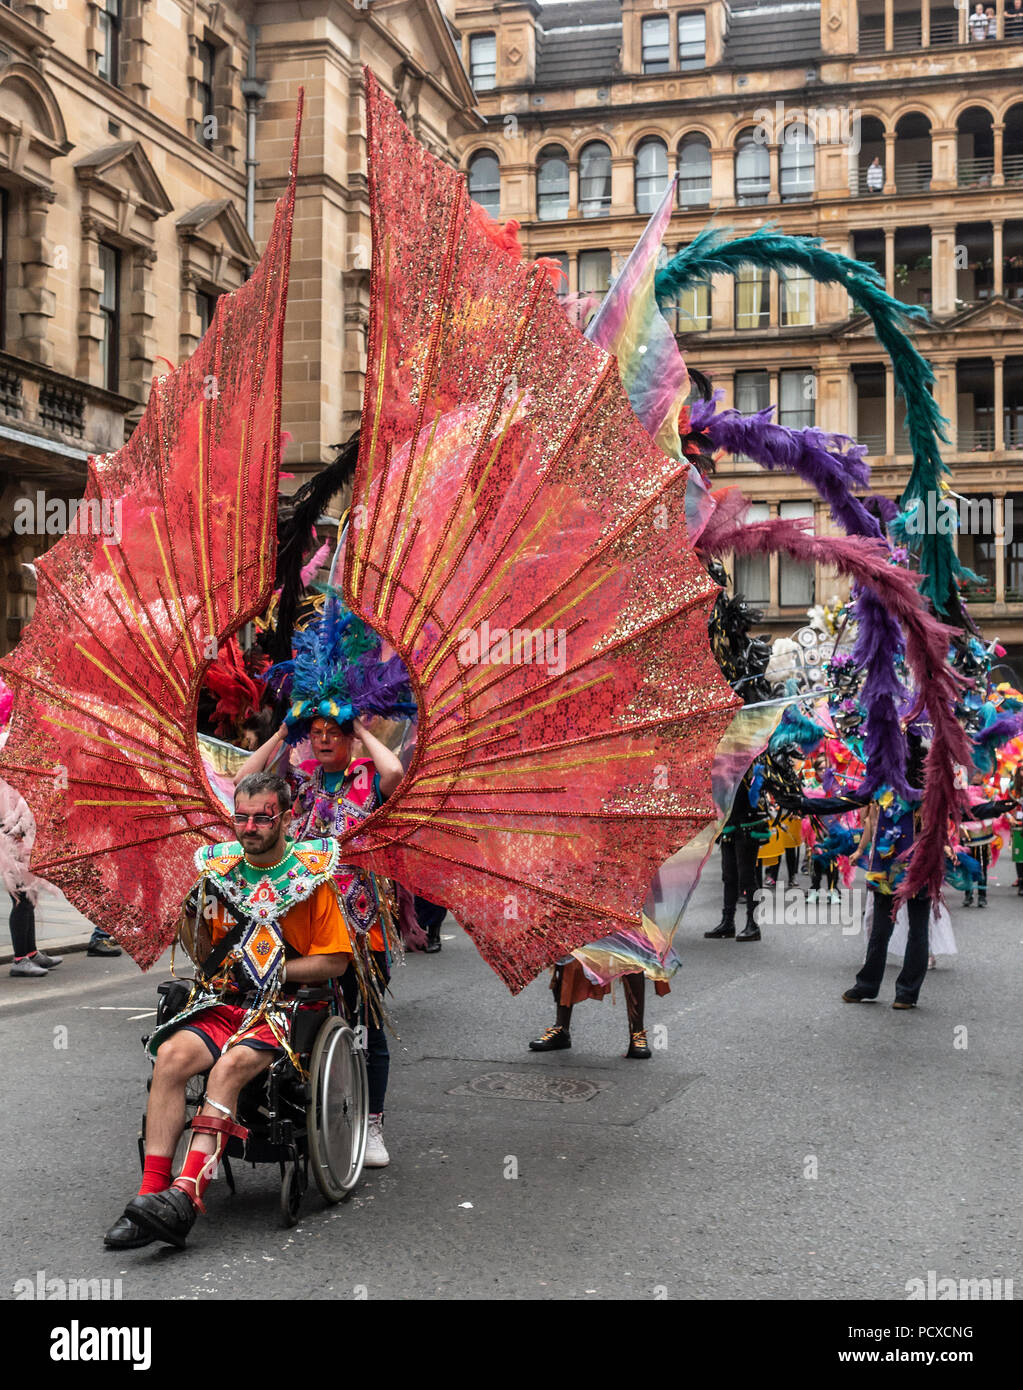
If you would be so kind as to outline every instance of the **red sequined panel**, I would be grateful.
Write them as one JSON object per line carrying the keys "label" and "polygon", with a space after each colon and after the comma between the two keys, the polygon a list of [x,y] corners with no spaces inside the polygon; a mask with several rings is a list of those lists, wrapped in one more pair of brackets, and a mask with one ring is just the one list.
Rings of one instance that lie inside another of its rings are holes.
{"label": "red sequined panel", "polygon": [[35,614],[21,643],[2,666],[16,693],[11,732],[2,760],[2,775],[21,790],[37,821],[34,871],[58,885],[85,915],[111,932],[144,968],[159,956],[171,938],[184,894],[195,877],[193,855],[201,845],[231,837],[223,811],[205,783],[196,740],[196,704],[203,673],[223,639],[268,604],[274,575],[281,399],[282,342],[295,189],[293,176],[279,205],[265,254],[246,285],[218,301],[215,319],[192,358],[153,386],[146,411],[128,443],[115,454],[91,459],[85,504],[97,503],[88,533],[68,534],[37,563],[38,595]]}
{"label": "red sequined panel", "polygon": [[369,357],[359,461],[344,582],[349,605],[393,642],[409,668],[421,710],[417,756],[396,795],[344,842],[343,858],[384,872],[454,912],[493,968],[516,991],[565,951],[635,922],[656,868],[715,815],[710,793],[711,759],[737,701],[712,660],[705,626],[717,589],[687,543],[684,506],[687,466],[662,456],[637,420],[619,380],[617,365],[568,323],[544,271],[521,265],[491,240],[471,210],[463,177],[423,151],[367,71],[373,258]]}

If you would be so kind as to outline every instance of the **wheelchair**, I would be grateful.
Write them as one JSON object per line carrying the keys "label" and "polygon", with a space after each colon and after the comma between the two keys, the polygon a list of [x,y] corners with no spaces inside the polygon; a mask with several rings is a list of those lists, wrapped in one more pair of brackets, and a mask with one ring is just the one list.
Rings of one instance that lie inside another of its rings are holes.
{"label": "wheelchair", "polygon": [[[224,1150],[220,1165],[231,1194],[236,1191],[232,1158],[252,1165],[277,1163],[280,1170],[279,1212],[284,1228],[296,1225],[310,1173],[327,1204],[348,1200],[360,1179],[365,1154],[368,1126],[368,1089],[365,1052],[358,1034],[350,1025],[339,986],[334,982],[327,986],[307,986],[296,990],[298,1005],[290,1042],[308,1076],[302,1077],[286,1054],[275,1059],[268,1070],[245,1085],[239,1097],[237,1120],[250,1131],[245,1141],[232,1136]],[[182,980],[171,980],[158,985],[157,1026],[172,1019],[184,1006],[190,986]],[[186,1125],[183,1140],[187,1143],[192,1120],[205,1102],[206,1072],[190,1078],[186,1090]],[[137,1141],[141,1164],[145,1157],[145,1115]]]}

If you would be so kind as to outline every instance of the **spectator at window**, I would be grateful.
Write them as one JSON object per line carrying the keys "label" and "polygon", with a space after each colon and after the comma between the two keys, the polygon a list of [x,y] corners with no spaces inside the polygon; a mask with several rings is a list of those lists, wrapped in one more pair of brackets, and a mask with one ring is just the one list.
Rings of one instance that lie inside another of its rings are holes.
{"label": "spectator at window", "polygon": [[987,39],[992,40],[997,39],[997,20],[996,11],[993,6],[988,6],[986,10],[987,26]]}
{"label": "spectator at window", "polygon": [[986,39],[988,30],[988,20],[982,0],[978,0],[974,13],[970,15],[969,20],[970,41],[977,41]]}
{"label": "spectator at window", "polygon": [[1013,0],[1012,8],[1006,10],[1004,24],[1006,38],[1023,39],[1023,0]]}
{"label": "spectator at window", "polygon": [[866,183],[868,191],[872,193],[880,193],[884,185],[884,170],[879,158],[875,156],[868,168],[866,174]]}

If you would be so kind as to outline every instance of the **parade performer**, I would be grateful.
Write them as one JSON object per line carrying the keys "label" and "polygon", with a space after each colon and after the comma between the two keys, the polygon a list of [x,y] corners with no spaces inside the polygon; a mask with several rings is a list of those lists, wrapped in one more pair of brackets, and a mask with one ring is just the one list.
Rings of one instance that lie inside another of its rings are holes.
{"label": "parade performer", "polygon": [[[294,795],[296,836],[300,839],[343,837],[364,822],[397,788],[404,774],[399,758],[368,730],[356,713],[356,701],[366,717],[416,713],[409,693],[407,672],[398,658],[380,662],[381,639],[347,611],[334,591],[329,594],[323,618],[294,637],[296,657],[267,673],[270,680],[283,678],[290,706],[284,724],[240,767],[236,780],[269,767],[286,777]],[[340,863],[333,878],[352,939],[381,991],[391,978],[392,954],[398,945],[387,904],[374,875],[356,865]],[[390,1161],[381,1130],[389,1069],[389,1050],[383,1022],[365,1002],[356,1000],[354,973],[345,982],[346,997],[353,1012],[360,1008],[366,1033],[370,1112],[365,1167],[385,1167]],[[316,763],[291,768],[285,753],[308,738]],[[353,739],[358,738],[365,755],[353,760]]]}
{"label": "parade performer", "polygon": [[[297,1006],[295,988],[345,976],[354,954],[334,882],[339,850],[328,838],[291,843],[292,804],[289,784],[273,774],[256,773],[241,780],[236,789],[234,823],[239,840],[208,847],[195,855],[199,876],[182,911],[181,940],[196,967],[196,977],[184,1009],[152,1033],[147,1047],[155,1062],[147,1110],[145,1166],[140,1190],[105,1236],[105,1245],[117,1249],[135,1248],[157,1240],[182,1247],[203,1203],[203,1196],[231,1136],[245,1139],[247,1132],[234,1118],[241,1089],[284,1052],[295,1060],[289,1041]],[[185,1088],[189,1078],[208,1069],[205,1105],[191,1123],[191,1141],[180,1174],[171,1181],[172,1159],[185,1124]]]}
{"label": "parade performer", "polygon": [[[755,916],[757,883],[756,868],[759,850],[770,834],[768,819],[763,807],[763,767],[758,763],[752,766],[740,785],[730,812],[720,834],[721,859],[724,896],[721,922],[703,935],[710,939],[734,938],[744,942],[759,941],[762,935]],[[742,931],[736,935],[735,914],[740,899],[745,902],[746,921]]]}
{"label": "parade performer", "polygon": [[[552,973],[551,987],[556,1007],[556,1022],[529,1044],[530,1050],[542,1052],[571,1048],[571,1018],[574,1005],[587,1000],[601,1000],[612,990],[612,984],[595,983],[587,978],[579,961],[569,956],[556,964]],[[649,1059],[652,1055],[644,1024],[646,976],[642,971],[623,974],[620,978],[625,999],[630,1042],[625,1057],[632,1059]],[[657,995],[665,995],[671,991],[667,981],[654,980]]]}

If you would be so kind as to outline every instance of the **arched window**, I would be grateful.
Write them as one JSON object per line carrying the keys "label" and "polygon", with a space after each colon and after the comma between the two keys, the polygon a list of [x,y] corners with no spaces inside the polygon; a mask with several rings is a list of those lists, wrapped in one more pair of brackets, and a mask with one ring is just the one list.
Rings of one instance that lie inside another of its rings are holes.
{"label": "arched window", "polygon": [[667,186],[668,172],[667,147],[660,139],[653,137],[643,141],[637,149],[635,167],[635,199],[637,212],[649,214],[655,210]]}
{"label": "arched window", "polygon": [[569,209],[569,172],[566,151],[559,146],[547,146],[540,153],[537,168],[537,196],[538,218],[542,220],[557,220],[567,216]]}
{"label": "arched window", "polygon": [[680,144],[678,154],[678,201],[680,207],[709,206],[711,195],[711,158],[709,144],[705,136],[694,134],[685,137]]}
{"label": "arched window", "polygon": [[584,218],[608,215],[611,203],[611,156],[608,145],[596,140],[584,146],[580,154],[579,171],[579,208]]}
{"label": "arched window", "polygon": [[735,187],[736,201],[740,206],[766,202],[770,192],[770,157],[766,144],[757,139],[753,129],[747,129],[739,135],[736,146],[735,171]]}
{"label": "arched window", "polygon": [[815,149],[813,133],[805,123],[797,122],[785,128],[780,155],[780,189],[782,201],[788,202],[809,199],[814,192],[814,175]]}
{"label": "arched window", "polygon": [[498,217],[500,209],[500,181],[499,164],[496,156],[490,150],[482,150],[473,155],[469,162],[468,173],[468,188],[471,198],[481,206],[494,218]]}

